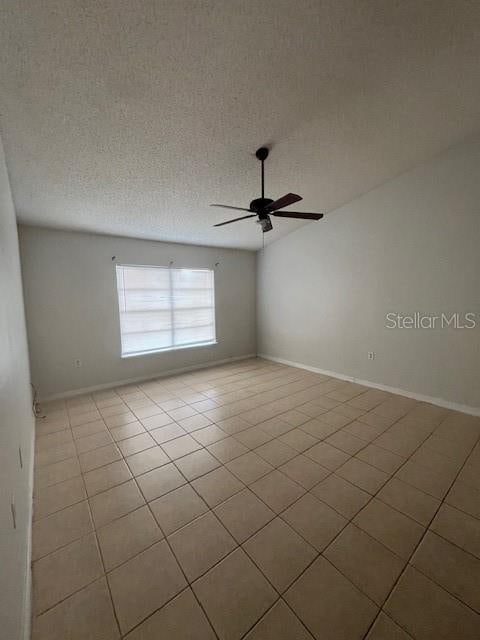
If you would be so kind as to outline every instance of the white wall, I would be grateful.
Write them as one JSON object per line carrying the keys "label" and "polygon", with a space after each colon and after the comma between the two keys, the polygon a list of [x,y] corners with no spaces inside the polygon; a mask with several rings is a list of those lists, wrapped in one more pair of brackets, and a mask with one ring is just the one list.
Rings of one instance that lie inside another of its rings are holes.
{"label": "white wall", "polygon": [[[28,360],[16,222],[2,147],[0,143],[0,466],[0,637],[10,640],[26,639],[29,632],[30,598],[30,541],[32,486],[32,449],[34,422],[31,407]],[[11,499],[15,501],[16,515],[16,529],[12,528]],[[22,452],[23,469],[20,465],[19,448]]]}
{"label": "white wall", "polygon": [[[453,148],[428,163],[389,182],[331,213],[321,222],[309,224],[267,247],[258,257],[257,309],[258,313],[258,352],[264,354],[473,407],[480,407],[480,144],[476,140]],[[393,311],[406,313],[476,312],[477,328],[473,330],[389,330],[385,328],[385,314]],[[375,361],[367,360],[367,351],[376,351]]]}
{"label": "white wall", "polygon": [[[255,353],[255,256],[254,252],[174,244],[46,229],[20,226],[20,241],[32,378],[43,396],[139,377],[152,376],[166,371]],[[172,259],[175,267],[215,268],[215,279],[217,345],[172,351],[124,359],[120,358],[120,337],[115,269],[113,255],[118,264],[147,264],[167,266]],[[77,357],[83,364],[79,369],[73,366]]]}

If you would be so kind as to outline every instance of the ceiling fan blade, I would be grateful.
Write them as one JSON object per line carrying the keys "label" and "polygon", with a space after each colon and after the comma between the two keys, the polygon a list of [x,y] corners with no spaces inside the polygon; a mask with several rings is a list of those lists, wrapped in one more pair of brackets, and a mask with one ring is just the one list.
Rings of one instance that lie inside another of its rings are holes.
{"label": "ceiling fan blade", "polygon": [[275,211],[290,205],[303,199],[298,194],[289,193],[266,206],[266,211]]}
{"label": "ceiling fan blade", "polygon": [[324,214],[318,213],[309,213],[288,211],[286,212],[274,212],[269,215],[281,217],[301,219],[314,220],[319,220],[324,217]]}
{"label": "ceiling fan blade", "polygon": [[224,222],[213,225],[215,227],[217,227],[225,225],[238,221],[254,217],[256,217],[256,213],[251,215],[244,216],[237,218]]}
{"label": "ceiling fan blade", "polygon": [[250,209],[226,205],[220,204],[210,204],[210,206],[218,207],[223,208],[236,210],[243,211],[251,211]]}

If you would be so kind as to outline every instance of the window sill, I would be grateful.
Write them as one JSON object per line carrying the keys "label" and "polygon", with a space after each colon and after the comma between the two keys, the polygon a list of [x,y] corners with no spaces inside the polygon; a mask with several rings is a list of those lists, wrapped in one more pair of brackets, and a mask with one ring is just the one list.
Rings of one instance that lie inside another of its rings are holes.
{"label": "window sill", "polygon": [[218,341],[214,340],[216,341],[211,341],[202,343],[185,345],[181,345],[162,349],[158,349],[133,353],[126,354],[122,354],[121,357],[122,359],[126,359],[143,356],[152,355],[182,350],[199,348],[201,347],[212,346],[218,344]]}

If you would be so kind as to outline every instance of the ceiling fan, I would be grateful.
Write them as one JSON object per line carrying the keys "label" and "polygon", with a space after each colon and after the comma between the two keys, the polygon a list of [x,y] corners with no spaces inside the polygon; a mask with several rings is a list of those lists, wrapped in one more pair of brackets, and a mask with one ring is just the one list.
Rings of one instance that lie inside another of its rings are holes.
{"label": "ceiling fan", "polygon": [[211,204],[210,206],[249,212],[251,214],[213,225],[217,227],[233,223],[245,219],[257,217],[257,221],[261,226],[263,233],[272,230],[272,224],[270,216],[298,219],[315,220],[320,220],[324,214],[320,213],[310,213],[290,211],[278,211],[298,201],[302,200],[302,197],[293,193],[288,193],[275,201],[269,198],[265,198],[264,191],[264,163],[269,154],[269,148],[262,147],[257,150],[255,155],[261,162],[261,197],[251,201],[249,207],[245,208],[219,204]]}

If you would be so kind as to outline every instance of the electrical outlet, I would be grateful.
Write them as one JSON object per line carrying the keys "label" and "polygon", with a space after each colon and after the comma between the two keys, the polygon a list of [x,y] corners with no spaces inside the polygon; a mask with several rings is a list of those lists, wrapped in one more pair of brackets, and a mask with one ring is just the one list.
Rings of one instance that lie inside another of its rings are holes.
{"label": "electrical outlet", "polygon": [[366,353],[369,360],[375,360],[376,355],[375,352],[371,351]]}
{"label": "electrical outlet", "polygon": [[77,368],[82,366],[82,362],[81,359],[75,359],[74,362],[74,366],[77,367]]}

